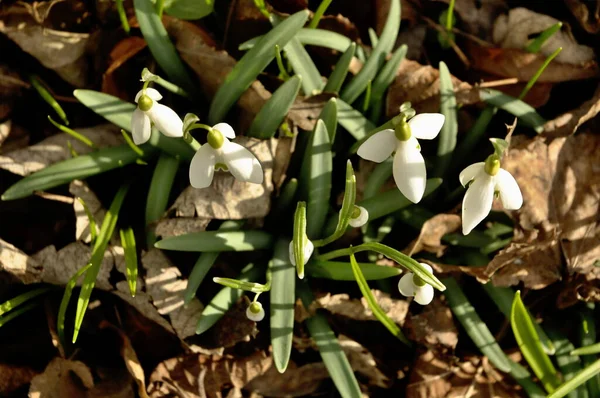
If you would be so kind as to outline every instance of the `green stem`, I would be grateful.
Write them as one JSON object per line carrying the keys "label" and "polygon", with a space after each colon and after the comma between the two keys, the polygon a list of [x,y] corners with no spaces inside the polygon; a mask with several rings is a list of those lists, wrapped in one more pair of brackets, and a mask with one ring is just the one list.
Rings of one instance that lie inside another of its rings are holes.
{"label": "green stem", "polygon": [[165,1],[166,0],[157,0],[156,3],[156,11],[159,17],[162,17],[164,9]]}
{"label": "green stem", "polygon": [[320,4],[313,17],[308,26],[308,28],[312,29],[317,28],[318,25],[322,17],[332,1],[333,0],[323,0]]}
{"label": "green stem", "polygon": [[537,81],[551,61],[562,51],[562,47],[559,47],[549,56],[547,58],[531,79],[530,79],[525,87],[519,95],[518,99],[522,100],[525,96]]}

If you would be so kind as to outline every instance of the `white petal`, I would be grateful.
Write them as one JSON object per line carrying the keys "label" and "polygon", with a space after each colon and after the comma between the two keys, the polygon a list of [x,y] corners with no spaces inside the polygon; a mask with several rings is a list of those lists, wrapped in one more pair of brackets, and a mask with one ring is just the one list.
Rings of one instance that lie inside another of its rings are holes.
{"label": "white petal", "polygon": [[413,203],[418,203],[422,198],[425,190],[426,182],[426,169],[424,159],[419,149],[417,140],[413,137],[408,140],[403,142],[399,142],[393,162],[393,173],[394,179],[398,188],[403,195]]}
{"label": "white petal", "polygon": [[504,208],[508,210],[516,210],[522,207],[523,202],[523,198],[519,187],[514,177],[507,171],[501,168],[495,177],[496,185],[499,191],[501,200]]}
{"label": "white petal", "polygon": [[368,212],[365,208],[361,206],[356,206],[359,208],[360,212],[358,217],[356,218],[350,218],[349,223],[351,227],[357,228],[362,226],[368,222],[369,213]]}
{"label": "white petal", "polygon": [[439,133],[445,121],[445,115],[438,113],[421,113],[409,120],[408,123],[411,129],[411,133],[418,139],[426,139],[430,140],[435,138]]}
{"label": "white petal", "polygon": [[471,165],[465,168],[459,175],[459,179],[463,187],[464,187],[477,176],[480,172],[484,172],[485,162],[479,162]]}
{"label": "white petal", "polygon": [[400,280],[398,284],[398,288],[400,293],[406,297],[411,297],[415,295],[416,288],[413,281],[413,273],[406,273]]}
{"label": "white petal", "polygon": [[414,296],[415,296],[415,301],[419,304],[423,305],[427,305],[433,300],[434,294],[434,289],[431,285],[427,284],[423,286],[418,288],[417,289]]}
{"label": "white petal", "polygon": [[[151,88],[147,88],[145,91],[145,95],[146,95],[155,101],[159,101],[163,98],[161,94],[155,89]],[[135,100],[136,104],[138,102],[139,98],[144,92],[144,90],[140,90],[136,95]]]}
{"label": "white petal", "polygon": [[155,103],[147,113],[148,114],[158,130],[166,136],[171,137],[183,137],[183,122],[175,112],[170,108],[161,104]]}
{"label": "white petal", "polygon": [[137,108],[133,113],[131,121],[131,129],[133,140],[136,145],[142,144],[149,140],[151,133],[151,125],[149,117],[142,111]]}
{"label": "white petal", "polygon": [[233,128],[227,123],[219,123],[215,125],[212,128],[219,131],[220,132],[226,137],[230,139],[234,139],[235,137],[235,133]]}
{"label": "white petal", "polygon": [[[259,313],[255,313],[250,310],[250,306],[247,308],[246,313],[247,318],[253,321],[258,322],[262,321],[263,320],[265,316],[265,312],[261,305]],[[261,304],[259,303],[257,302],[257,304]]]}
{"label": "white petal", "polygon": [[263,172],[260,164],[252,152],[237,143],[225,142],[221,149],[224,163],[228,166],[229,170],[234,177],[239,180],[258,184],[262,184],[263,180]]}
{"label": "white petal", "polygon": [[[308,262],[314,251],[314,245],[311,240],[307,240],[307,244],[305,246],[303,251],[304,259],[304,266]],[[293,241],[291,241],[288,250],[290,262],[293,266],[297,265],[294,254],[293,245]]]}
{"label": "white petal", "polygon": [[214,173],[215,159],[216,157],[213,149],[210,145],[206,144],[201,146],[194,156],[191,162],[189,172],[190,183],[195,188],[207,188],[212,182]]}
{"label": "white petal", "polygon": [[296,262],[294,254],[293,240],[291,240],[289,246],[288,251],[290,263],[294,266],[296,266]]}
{"label": "white petal", "polygon": [[420,263],[420,265],[432,274],[433,274],[433,268],[429,265],[425,263]]}
{"label": "white petal", "polygon": [[494,196],[494,178],[484,173],[480,173],[467,190],[462,205],[462,226],[463,234],[467,235],[488,215],[491,209]]}
{"label": "white petal", "polygon": [[388,158],[396,148],[398,142],[393,129],[387,129],[376,133],[365,141],[358,149],[357,154],[364,159],[378,163],[382,162]]}

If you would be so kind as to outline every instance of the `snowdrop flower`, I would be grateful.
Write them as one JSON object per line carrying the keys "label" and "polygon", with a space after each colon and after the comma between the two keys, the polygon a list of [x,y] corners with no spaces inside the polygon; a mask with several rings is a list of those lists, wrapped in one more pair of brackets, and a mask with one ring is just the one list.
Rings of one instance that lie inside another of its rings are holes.
{"label": "snowdrop flower", "polygon": [[[313,253],[314,249],[314,246],[312,242],[308,239],[307,238],[307,243],[304,247],[303,249],[304,263],[305,266]],[[293,241],[291,241],[289,245],[289,256],[290,262],[293,266],[297,266],[296,261],[294,254],[293,245]]]}
{"label": "snowdrop flower", "polygon": [[[419,277],[412,273],[408,273],[399,280],[398,287],[401,294],[407,297],[414,297],[416,302],[422,305],[427,305],[433,300],[434,294],[434,288],[425,282]],[[419,263],[431,273],[433,272],[432,267],[423,263]]]}
{"label": "snowdrop flower", "polygon": [[349,225],[352,227],[356,228],[360,227],[364,225],[368,222],[369,215],[368,210],[361,206],[354,206],[354,208],[353,212],[349,221]]}
{"label": "snowdrop flower", "polygon": [[155,125],[158,130],[166,136],[171,137],[183,137],[183,122],[175,112],[170,108],[157,102],[162,99],[162,95],[156,90],[152,88],[146,88],[139,91],[135,97],[135,101],[138,105],[132,116],[131,125],[131,129],[133,140],[136,145],[142,144],[149,140],[151,133],[151,122]]}
{"label": "snowdrop flower", "polygon": [[236,143],[230,142],[229,139],[235,139],[235,133],[232,127],[226,123],[219,123],[211,128],[208,133],[208,143],[201,146],[192,159],[189,171],[190,184],[195,188],[204,188],[209,187],[213,179],[215,169],[221,169],[225,171],[229,171],[237,180],[259,184],[263,183],[263,171],[261,165],[254,155],[246,148]]}
{"label": "snowdrop flower", "polygon": [[397,186],[401,193],[413,203],[417,203],[422,199],[426,184],[426,169],[424,159],[420,152],[420,146],[417,139],[434,139],[438,134],[445,120],[444,115],[437,113],[424,113],[415,116],[408,121],[406,115],[401,115],[401,119],[394,129],[388,129],[378,132],[366,140],[358,149],[358,155],[363,158],[378,163],[384,162],[395,150],[393,165],[393,175]]}
{"label": "snowdrop flower", "polygon": [[523,200],[522,194],[516,181],[510,173],[500,167],[500,161],[498,156],[494,154],[489,156],[486,161],[473,164],[464,169],[459,176],[461,184],[465,187],[472,181],[468,188],[463,200],[462,209],[462,230],[464,235],[469,234],[489,213],[492,207],[493,200],[495,195],[499,194],[501,200],[504,208],[508,210],[517,210],[522,206]]}
{"label": "snowdrop flower", "polygon": [[263,308],[261,303],[257,301],[251,303],[248,307],[246,311],[246,315],[248,319],[253,320],[251,321],[259,322],[263,320],[265,316],[265,312]]}

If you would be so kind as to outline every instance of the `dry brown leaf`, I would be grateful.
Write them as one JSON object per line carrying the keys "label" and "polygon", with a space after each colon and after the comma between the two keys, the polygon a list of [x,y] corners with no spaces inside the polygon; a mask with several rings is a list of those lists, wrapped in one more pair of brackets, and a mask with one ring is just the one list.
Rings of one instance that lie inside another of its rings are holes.
{"label": "dry brown leaf", "polygon": [[425,222],[417,239],[411,243],[405,251],[411,256],[424,250],[428,252],[436,254],[437,257],[441,257],[447,247],[441,243],[441,238],[445,235],[459,229],[461,225],[461,217],[454,214],[438,214]]}
{"label": "dry brown leaf", "polygon": [[[401,63],[396,75],[395,79],[387,92],[386,103],[386,114],[390,117],[396,115],[401,104],[409,100],[418,113],[425,112],[435,112],[439,111],[439,71],[431,66],[427,65],[422,65],[415,61],[405,59]],[[478,90],[466,82],[462,82],[458,79],[452,76],[452,80],[454,87],[457,103],[461,105],[466,105],[480,102],[480,98]]]}
{"label": "dry brown leaf", "polygon": [[[26,147],[29,145],[30,137],[29,133],[25,129],[9,120],[7,120],[0,124],[0,155],[21,149]],[[0,121],[1,119],[1,110],[0,108]],[[0,97],[0,103],[3,101]]]}
{"label": "dry brown leaf", "polygon": [[[323,308],[335,315],[340,315],[358,321],[366,321],[377,320],[373,314],[364,298],[358,299],[350,299],[348,294],[337,294],[333,295],[329,293],[326,295],[318,298],[311,305],[310,311],[314,311],[317,308]],[[408,312],[409,305],[408,301],[391,298],[389,295],[378,290],[372,290],[374,296],[381,307],[390,318],[397,324],[402,325]]]}
{"label": "dry brown leaf", "polygon": [[[454,6],[455,11],[461,19],[461,26],[465,26],[467,32],[478,37],[491,41],[492,37],[493,24],[499,14],[501,14],[507,7],[505,0],[456,0]],[[436,0],[444,3],[449,4],[451,0]]]}
{"label": "dry brown leaf", "polygon": [[70,360],[57,357],[50,362],[43,373],[33,378],[31,382],[29,393],[29,397],[34,398],[53,398],[76,397],[86,397],[89,390],[94,387],[94,380],[89,368],[83,362]]}
{"label": "dry brown leaf", "polygon": [[[21,80],[19,73],[12,69],[6,65],[0,64],[0,120],[6,120],[10,117],[16,102],[23,95],[24,89],[30,88],[30,84]],[[2,140],[0,137],[0,145]]]}
{"label": "dry brown leaf", "polygon": [[102,92],[113,95],[120,98],[127,98],[128,94],[123,84],[120,84],[117,74],[118,69],[126,62],[133,57],[146,48],[147,44],[143,38],[136,36],[130,36],[117,43],[111,51],[109,55],[109,60],[110,64],[102,76]]}
{"label": "dry brown leaf", "polygon": [[[71,158],[71,152],[66,142],[71,142],[73,148],[79,155],[91,152],[92,148],[64,133],[61,133],[45,139],[38,143],[27,148],[17,150],[1,155],[0,156],[0,168],[21,176],[25,176],[58,162]],[[106,124],[88,128],[78,129],[79,133],[89,138],[98,147],[107,147],[119,145],[123,143],[123,138],[119,131],[118,127]]]}
{"label": "dry brown leaf", "polygon": [[593,1],[575,0],[564,0],[565,3],[580,23],[583,28],[589,33],[595,34],[600,31],[600,0],[596,0],[594,6]]}
{"label": "dry brown leaf", "polygon": [[35,370],[25,366],[12,365],[0,363],[0,396],[12,396],[11,394],[16,390],[27,384],[29,384],[34,377],[39,373]]}
{"label": "dry brown leaf", "polygon": [[433,349],[441,347],[454,350],[458,342],[458,332],[450,310],[440,298],[436,296],[432,305],[425,306],[422,312],[416,315],[409,314],[406,324],[409,330],[408,337],[417,342]]}
{"label": "dry brown leaf", "polygon": [[578,107],[557,117],[553,120],[547,122],[544,126],[544,136],[557,137],[567,136],[575,133],[581,125],[595,117],[600,111],[600,87],[599,85],[593,97]]}
{"label": "dry brown leaf", "polygon": [[235,359],[231,357],[209,357],[199,354],[190,355],[182,357],[172,358],[160,363],[150,376],[148,391],[151,398],[169,397],[175,394],[181,398],[220,397],[222,388],[231,386],[240,389],[253,379],[265,373],[272,365],[272,358],[266,356],[265,352],[256,352],[250,356]]}
{"label": "dry brown leaf", "polygon": [[13,245],[1,239],[0,240],[0,270],[2,273],[6,273],[26,284],[35,283],[40,282],[42,270],[43,265],[39,261],[29,256]]}
{"label": "dry brown leaf", "polygon": [[96,223],[96,228],[99,228],[102,224],[106,212],[97,196],[91,191],[89,187],[85,182],[78,180],[73,180],[69,186],[69,191],[76,199],[73,203],[76,221],[76,226],[75,239],[80,240],[87,243],[91,243],[91,236],[89,228],[89,219],[83,205],[77,198],[81,198],[92,215]]}
{"label": "dry brown leaf", "polygon": [[285,373],[282,374],[278,372],[275,366],[271,366],[264,374],[253,379],[246,385],[244,389],[267,397],[296,397],[313,395],[319,387],[322,381],[330,377],[323,363],[310,363],[300,367],[288,366]]}
{"label": "dry brown leaf", "polygon": [[250,303],[248,297],[244,295],[225,314],[210,330],[209,332],[216,347],[222,347],[226,348],[235,346],[238,342],[247,341],[255,337],[258,333],[255,322],[247,318],[246,311]]}
{"label": "dry brown leaf", "polygon": [[157,237],[163,237],[178,236],[184,234],[204,231],[210,222],[210,219],[194,217],[181,217],[179,218],[164,218],[159,220],[155,228],[155,233]]}
{"label": "dry brown leaf", "polygon": [[359,343],[348,337],[340,333],[338,340],[351,366],[353,371],[360,373],[368,379],[368,385],[384,388],[389,388],[391,384],[391,380],[386,376],[377,368],[377,364],[372,354],[364,347]]}
{"label": "dry brown leaf", "polygon": [[177,267],[173,266],[164,254],[159,249],[152,249],[142,255],[141,261],[143,266],[146,271],[145,279],[146,291],[151,296],[153,304],[161,315],[169,315],[173,328],[180,339],[195,335],[195,330],[197,322],[203,309],[202,303],[195,298],[184,308],[184,300],[183,296],[187,285],[187,280],[181,278],[181,273]]}
{"label": "dry brown leaf", "polygon": [[85,57],[85,50],[90,38],[89,33],[77,33],[58,30],[49,28],[47,23],[49,15],[54,5],[61,1],[48,1],[30,3],[18,2],[4,11],[0,20],[0,32],[4,33],[24,51],[30,54],[46,67],[53,70],[67,82],[77,87],[83,87],[87,84],[88,74],[88,63]]}
{"label": "dry brown leaf", "polygon": [[11,130],[12,124],[11,120],[7,120],[1,123],[0,124],[0,147],[8,137]]}
{"label": "dry brown leaf", "polygon": [[270,209],[270,198],[274,188],[272,179],[277,140],[260,140],[244,137],[237,137],[236,142],[248,148],[261,162],[264,173],[264,184],[255,184],[238,181],[229,173],[220,172],[216,173],[211,187],[201,189],[196,189],[190,186],[178,197],[172,207],[175,211],[177,217],[193,217],[197,216],[206,219],[236,219],[257,218],[266,216]]}

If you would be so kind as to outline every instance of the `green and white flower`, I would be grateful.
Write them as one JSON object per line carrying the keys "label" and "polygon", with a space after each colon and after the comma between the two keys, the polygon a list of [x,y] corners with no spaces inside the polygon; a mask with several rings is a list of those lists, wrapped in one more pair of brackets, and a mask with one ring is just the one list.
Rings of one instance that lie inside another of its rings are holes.
{"label": "green and white flower", "polygon": [[265,316],[265,312],[263,308],[261,303],[257,301],[253,301],[248,307],[246,311],[246,314],[247,318],[255,322],[259,322],[263,320]]}
{"label": "green and white flower", "polygon": [[131,129],[133,140],[136,145],[142,144],[148,141],[151,135],[151,124],[154,124],[157,129],[166,136],[171,137],[183,137],[183,123],[181,119],[174,110],[157,102],[162,99],[162,95],[155,89],[151,88],[146,88],[139,91],[135,97],[135,101],[138,105],[132,116],[131,123]]}
{"label": "green and white flower", "polygon": [[[400,293],[406,297],[414,297],[416,302],[422,305],[427,305],[433,300],[434,294],[434,288],[425,282],[419,277],[412,273],[407,273],[399,280],[398,287]],[[432,267],[424,263],[419,263],[430,272],[433,273]]]}

